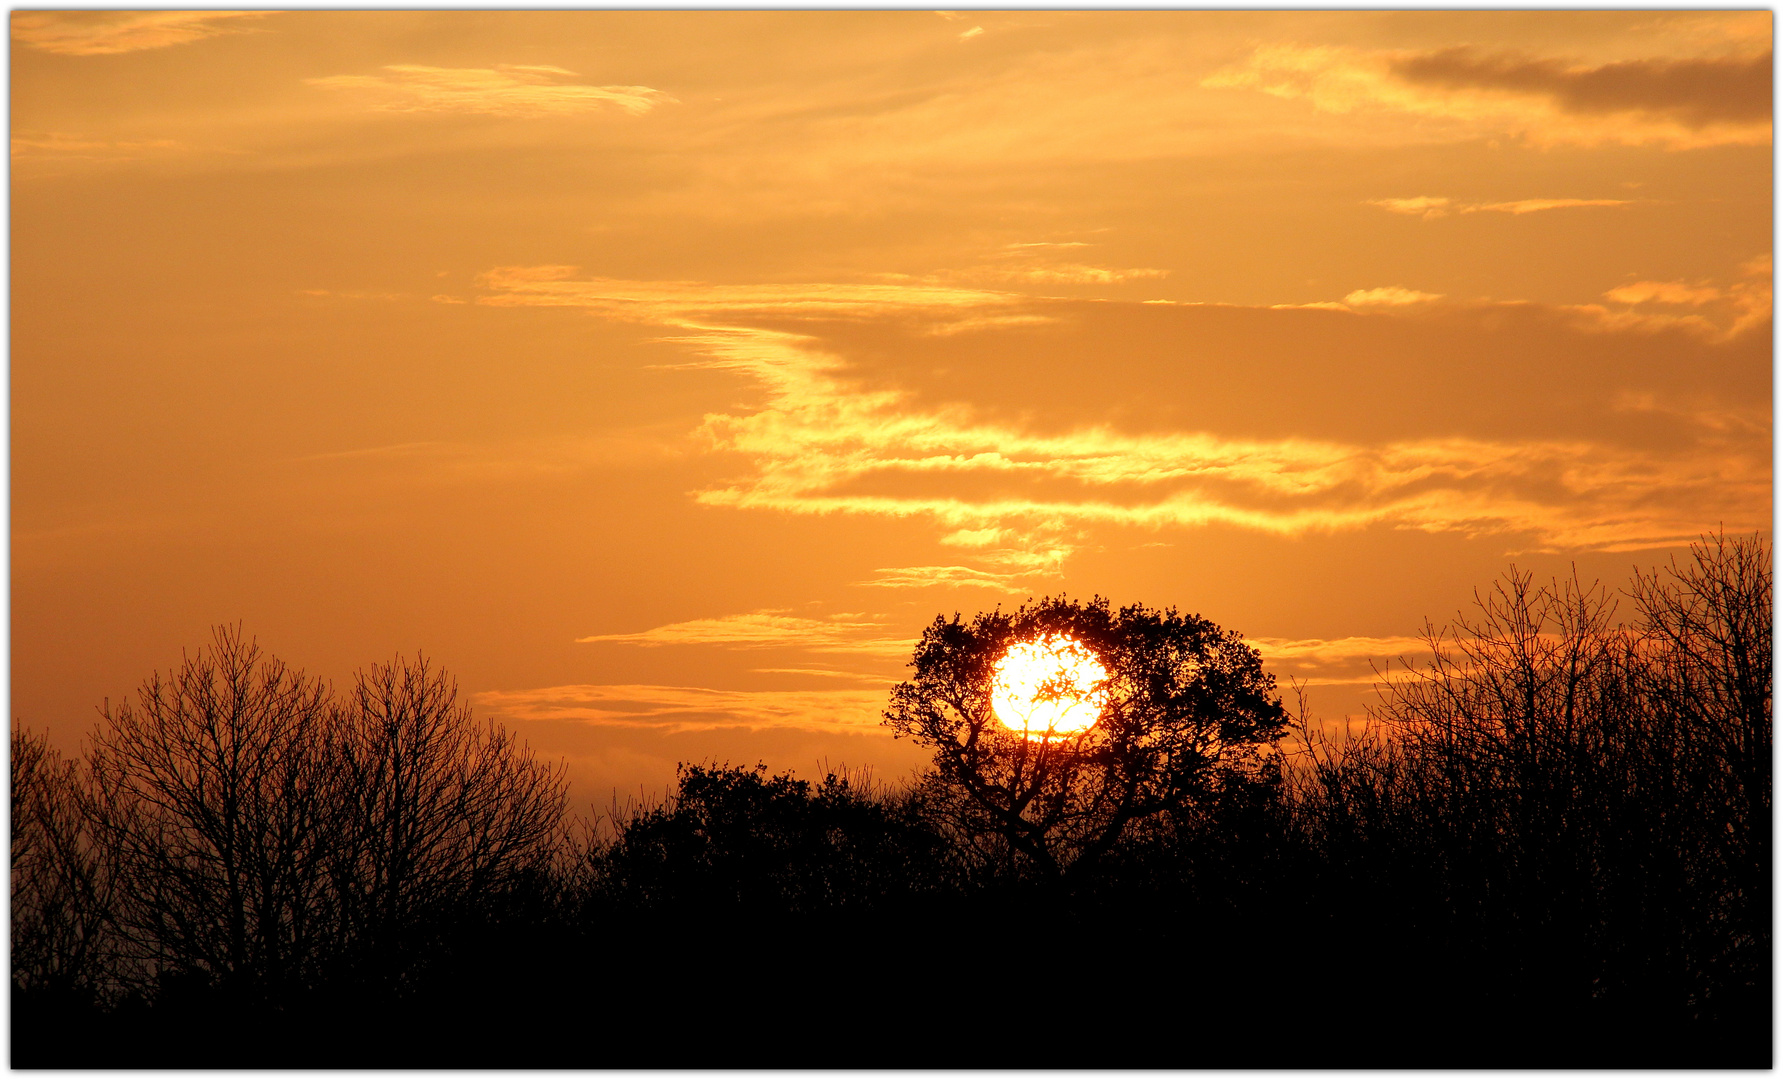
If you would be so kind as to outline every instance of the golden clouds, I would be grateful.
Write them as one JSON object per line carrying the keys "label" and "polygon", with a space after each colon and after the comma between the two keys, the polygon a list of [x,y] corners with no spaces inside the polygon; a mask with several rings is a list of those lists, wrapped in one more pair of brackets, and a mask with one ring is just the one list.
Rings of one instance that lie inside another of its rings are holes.
{"label": "golden clouds", "polygon": [[1770,140],[1770,53],[1734,57],[1640,58],[1592,66],[1504,53],[1484,54],[1470,48],[1447,48],[1421,52],[1364,50],[1348,46],[1275,43],[1258,45],[1244,62],[1215,72],[1201,82],[1208,89],[1250,89],[1283,99],[1305,100],[1321,112],[1356,116],[1402,114],[1448,124],[1450,138],[1512,134],[1536,143],[1602,143],[1655,144],[1679,148],[1729,144],[1764,144]]}
{"label": "golden clouds", "polygon": [[1029,591],[1026,585],[1020,584],[1029,575],[1020,573],[998,573],[954,565],[883,568],[875,570],[875,578],[855,583],[870,587],[899,588],[918,588],[972,586],[1018,594]]}
{"label": "golden clouds", "polygon": [[592,308],[610,315],[670,323],[687,319],[730,316],[868,316],[904,312],[923,313],[998,306],[1018,301],[1015,295],[946,285],[917,283],[835,283],[718,285],[696,282],[575,279],[578,268],[565,266],[498,267],[481,276],[480,282],[495,293],[478,299],[478,303],[497,306],[564,306]]}
{"label": "golden clouds", "polygon": [[1344,296],[1344,304],[1353,307],[1394,307],[1425,303],[1441,299],[1441,294],[1427,293],[1398,286],[1387,286],[1370,289],[1356,290]]}
{"label": "golden clouds", "polygon": [[1631,200],[1607,199],[1552,198],[1537,198],[1491,203],[1460,203],[1445,197],[1420,196],[1411,198],[1393,198],[1368,200],[1366,204],[1377,206],[1390,212],[1418,216],[1428,221],[1454,214],[1466,214],[1484,212],[1506,213],[1516,215],[1552,210],[1587,207],[1615,207],[1631,205]]}
{"label": "golden clouds", "polygon": [[905,639],[869,636],[884,630],[884,624],[839,614],[828,619],[814,619],[790,615],[782,611],[760,611],[751,613],[673,623],[642,632],[595,635],[577,638],[577,643],[613,643],[652,647],[672,645],[695,645],[750,649],[792,647],[824,652],[851,652],[902,655],[910,648]]}
{"label": "golden clouds", "polygon": [[[750,472],[699,488],[700,505],[803,515],[839,514],[928,519],[974,564],[882,568],[861,584],[892,589],[966,585],[1015,592],[1033,588],[1034,575],[1054,573],[1096,527],[1189,528],[1220,524],[1288,536],[1381,525],[1432,532],[1518,535],[1530,547],[1616,550],[1682,542],[1716,520],[1750,528],[1769,507],[1769,471],[1752,444],[1705,441],[1680,449],[1645,449],[1582,437],[1382,437],[1375,441],[1244,437],[1207,430],[1136,432],[1093,421],[1044,432],[1013,419],[991,420],[966,402],[919,402],[914,385],[862,385],[847,346],[827,339],[826,320],[971,320],[997,311],[1010,325],[1063,318],[1049,303],[1011,294],[924,284],[738,285],[585,279],[568,267],[501,268],[484,275],[484,304],[573,306],[682,328],[671,338],[699,356],[687,366],[728,370],[749,379],[764,395],[758,407],[707,414],[697,434],[707,448],[742,456]],[[659,644],[687,633],[713,642],[790,643],[803,632],[831,641],[836,629],[763,615],[599,638]],[[1439,311],[1440,295],[1395,285],[1351,291],[1334,313]],[[1596,319],[1592,333],[1615,332],[1608,309],[1578,309]],[[1498,319],[1488,304],[1471,316],[1454,307],[1446,318]],[[1651,282],[1643,300],[1674,295]],[[977,325],[974,335],[998,334],[995,322]],[[1640,289],[1630,285],[1616,296],[1629,303]],[[811,334],[787,329],[787,320],[812,326]],[[775,330],[749,324],[773,318]]]}
{"label": "golden clouds", "polygon": [[575,114],[615,107],[635,117],[675,98],[647,86],[623,85],[599,86],[567,81],[577,73],[558,67],[543,65],[497,65],[493,68],[447,68],[410,64],[385,65],[380,75],[340,75],[307,79],[311,86],[356,93],[367,99],[373,109],[396,112],[454,112],[525,118]]}
{"label": "golden clouds", "polygon": [[481,712],[518,721],[568,721],[595,725],[658,729],[668,731],[702,731],[717,727],[877,732],[885,698],[884,689],[747,691],[641,684],[571,685],[516,691],[490,691],[471,695],[471,704]]}
{"label": "golden clouds", "polygon": [[171,46],[249,30],[239,20],[264,18],[273,12],[259,11],[25,11],[12,13],[12,39],[47,52],[73,56],[109,55]]}

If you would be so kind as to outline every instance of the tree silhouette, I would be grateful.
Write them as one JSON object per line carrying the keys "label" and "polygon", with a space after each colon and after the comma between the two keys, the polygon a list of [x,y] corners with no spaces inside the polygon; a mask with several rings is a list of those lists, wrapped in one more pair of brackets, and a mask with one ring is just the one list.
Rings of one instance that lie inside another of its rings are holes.
{"label": "tree silhouette", "polygon": [[105,926],[111,914],[110,879],[96,854],[82,801],[84,793],[81,762],[64,760],[44,736],[15,728],[11,738],[11,960],[14,991],[91,1000],[103,992],[109,945]]}
{"label": "tree silhouette", "polygon": [[[927,788],[932,805],[962,840],[988,862],[1020,862],[1050,877],[1081,875],[1136,826],[1191,809],[1224,787],[1264,780],[1271,771],[1260,750],[1280,735],[1288,718],[1257,653],[1232,634],[1197,616],[1133,605],[1114,611],[1102,597],[1080,604],[1062,598],[1047,598],[1008,614],[996,610],[966,622],[938,617],[924,632],[913,654],[914,678],[894,688],[884,721],[896,734],[935,750],[935,768]],[[1051,635],[1071,637],[1097,655],[1107,670],[1105,705],[1097,724],[1084,731],[1035,740],[1001,726],[992,714],[993,667],[1011,645]]]}
{"label": "tree silhouette", "polygon": [[400,975],[472,899],[485,904],[556,856],[566,793],[561,768],[546,766],[502,729],[478,726],[456,699],[456,684],[421,659],[374,666],[358,675],[351,698],[337,703],[327,687],[265,655],[236,628],[218,628],[213,643],[164,679],[158,672],[145,681],[135,701],[107,707],[91,741],[93,784],[85,815],[116,892],[113,920],[124,962],[118,976],[143,988],[171,978],[221,987],[239,999],[278,1004],[327,982],[349,978],[382,982]]}
{"label": "tree silhouette", "polygon": [[333,928],[324,866],[342,811],[336,774],[328,765],[336,716],[324,686],[270,658],[235,628],[217,628],[212,646],[187,659],[165,680],[157,671],[144,682],[134,703],[108,704],[92,738],[93,826],[117,885],[117,924],[126,954],[138,964],[128,975],[151,979],[178,974],[218,979],[235,994],[276,999],[313,976]]}
{"label": "tree silhouette", "polygon": [[342,927],[358,959],[380,978],[402,968],[418,946],[446,921],[461,916],[472,902],[487,904],[523,876],[546,868],[557,853],[567,793],[562,767],[546,765],[501,728],[475,725],[468,707],[458,705],[456,683],[419,656],[412,662],[402,659],[361,672],[341,716],[334,757],[344,816],[326,859],[341,910]]}

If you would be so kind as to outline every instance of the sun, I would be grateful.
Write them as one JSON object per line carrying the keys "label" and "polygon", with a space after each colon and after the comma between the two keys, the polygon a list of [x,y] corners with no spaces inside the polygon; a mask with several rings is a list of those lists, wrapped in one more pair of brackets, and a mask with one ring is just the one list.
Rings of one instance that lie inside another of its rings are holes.
{"label": "sun", "polygon": [[1072,637],[1054,634],[1012,645],[993,667],[992,700],[994,714],[1008,729],[1024,733],[1029,740],[1042,741],[1052,736],[1076,734],[1094,727],[1106,703],[1108,672],[1094,652]]}

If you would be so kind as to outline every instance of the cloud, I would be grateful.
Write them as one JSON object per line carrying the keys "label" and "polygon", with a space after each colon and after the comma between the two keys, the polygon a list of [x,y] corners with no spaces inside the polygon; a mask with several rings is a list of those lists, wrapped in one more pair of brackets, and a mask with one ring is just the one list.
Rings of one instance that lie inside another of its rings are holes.
{"label": "cloud", "polygon": [[1366,204],[1380,207],[1391,212],[1433,218],[1446,216],[1453,201],[1446,197],[1419,196],[1411,198],[1393,198],[1368,200]]}
{"label": "cloud", "polygon": [[[1286,536],[1374,527],[1512,537],[1525,548],[1626,550],[1686,541],[1717,520],[1745,525],[1770,513],[1768,414],[1743,418],[1720,434],[1697,420],[1647,447],[1578,428],[1579,416],[1608,417],[1617,379],[1731,363],[1712,350],[1709,332],[1618,322],[1609,309],[1454,303],[1399,285],[1352,291],[1338,310],[1302,311],[1052,300],[924,284],[751,285],[580,280],[569,267],[493,270],[484,283],[502,291],[483,302],[585,306],[603,315],[661,321],[695,357],[682,367],[732,371],[761,391],[754,405],[708,414],[695,434],[704,447],[740,457],[747,471],[695,490],[699,504],[758,512],[926,519],[974,565],[886,567],[864,585],[897,588],[969,585],[1018,591],[1023,574],[1056,572],[1092,527],[1177,528],[1228,526]],[[761,613],[600,639],[797,645],[845,639],[816,621]],[[1542,379],[1495,434],[1444,434],[1435,417],[1496,415],[1481,405],[1527,374]],[[1195,406],[1202,420],[1135,431],[1094,418],[1098,394],[1123,407]],[[1277,415],[1351,429],[1346,437],[1222,433],[1219,427]],[[1347,382],[1366,369],[1399,405],[1384,426]],[[970,321],[990,310],[1011,321],[935,339],[914,316]],[[933,393],[936,371],[982,380],[976,394]],[[1156,341],[1160,367],[1127,356],[1150,341],[1148,326],[1172,328]],[[1039,423],[1029,399],[1059,398],[1057,419]],[[1208,351],[1225,335],[1241,360],[1228,365]],[[1056,323],[1041,337],[1019,324],[1032,317]],[[1310,394],[1320,402],[1315,415],[1286,404]],[[1552,386],[1556,372],[1577,374],[1578,388]],[[1741,383],[1692,380],[1693,392]],[[1752,405],[1703,405],[1730,416]],[[1072,336],[1073,322],[1104,327]]]}
{"label": "cloud", "polygon": [[696,645],[746,649],[791,647],[823,652],[852,652],[891,655],[906,655],[912,644],[902,638],[865,636],[885,630],[882,623],[849,620],[843,617],[821,620],[788,615],[780,611],[764,610],[756,612],[674,623],[640,632],[593,635],[575,639],[578,644],[608,642],[649,647],[672,645]]}
{"label": "cloud", "polygon": [[493,68],[442,68],[419,65],[386,65],[381,75],[338,75],[304,80],[311,85],[327,89],[357,92],[371,98],[375,109],[397,112],[453,112],[518,117],[568,115],[615,107],[638,116],[665,102],[677,100],[666,93],[646,86],[611,85],[599,86],[563,81],[577,73],[556,67],[536,65],[498,65]]}
{"label": "cloud", "polygon": [[78,56],[108,55],[180,45],[225,34],[246,32],[251,28],[240,25],[236,20],[265,18],[271,11],[73,11],[39,12],[26,11],[12,13],[12,39],[54,54]]}
{"label": "cloud", "polygon": [[1453,89],[1483,89],[1544,96],[1566,113],[1597,116],[1630,112],[1655,114],[1698,129],[1712,124],[1769,122],[1772,108],[1772,52],[1741,58],[1623,61],[1595,67],[1573,66],[1551,59],[1537,59],[1507,54],[1487,55],[1462,47],[1398,58],[1390,63],[1392,74],[1412,84]]}
{"label": "cloud", "polygon": [[1427,293],[1398,286],[1387,286],[1371,289],[1353,291],[1344,297],[1343,304],[1354,307],[1390,307],[1431,302],[1440,299],[1442,294]]}
{"label": "cloud", "polygon": [[1634,304],[1653,302],[1668,304],[1699,306],[1720,299],[1723,295],[1721,290],[1711,285],[1692,285],[1682,282],[1667,282],[1639,281],[1609,290],[1604,294],[1605,298],[1617,303]]}
{"label": "cloud", "polygon": [[975,586],[1016,594],[1030,591],[1027,587],[1015,583],[1027,575],[1016,573],[997,573],[952,565],[946,566],[918,566],[875,569],[875,579],[854,583],[862,586],[896,588],[911,588]]}
{"label": "cloud", "polygon": [[1630,200],[1561,198],[1551,199],[1540,198],[1497,203],[1468,205],[1460,208],[1461,213],[1488,212],[1498,212],[1516,215],[1558,209],[1586,207],[1610,207],[1630,205]]}
{"label": "cloud", "polygon": [[564,306],[592,308],[611,315],[667,323],[700,318],[749,316],[856,317],[901,313],[930,314],[1004,306],[1022,300],[1018,294],[915,281],[891,283],[719,284],[679,281],[633,281],[601,278],[576,279],[578,268],[565,266],[498,267],[480,276],[479,283],[493,291],[476,302],[496,306]]}
{"label": "cloud", "polygon": [[885,689],[791,690],[744,691],[641,684],[572,685],[515,691],[489,691],[470,695],[472,706],[500,717],[524,721],[570,721],[593,725],[657,729],[671,732],[708,730],[716,727],[781,728],[857,732],[878,730],[887,698]]}
{"label": "cloud", "polygon": [[1117,284],[1131,280],[1157,279],[1167,277],[1169,270],[1145,268],[1109,269],[1080,264],[1053,264],[1023,268],[1010,268],[996,267],[960,272],[961,277],[1042,284]]}
{"label": "cloud", "polygon": [[1510,133],[1537,144],[1610,142],[1663,145],[1676,149],[1723,144],[1765,145],[1770,139],[1770,56],[1674,60],[1638,59],[1592,67],[1573,66],[1554,59],[1482,55],[1466,48],[1413,53],[1283,43],[1258,45],[1244,61],[1208,75],[1200,85],[1213,89],[1248,89],[1285,99],[1305,100],[1320,112],[1359,116],[1398,112],[1448,125],[1451,139]]}
{"label": "cloud", "polygon": [[10,146],[13,159],[35,159],[49,161],[109,161],[132,160],[154,153],[163,153],[182,148],[177,141],[165,139],[135,140],[109,140],[62,132],[16,131],[11,138]]}
{"label": "cloud", "polygon": [[1288,639],[1269,637],[1246,637],[1246,644],[1254,647],[1266,661],[1295,661],[1318,664],[1347,663],[1362,660],[1382,659],[1427,651],[1428,643],[1425,638],[1404,636],[1384,637],[1351,636],[1337,639]]}
{"label": "cloud", "polygon": [[1411,198],[1395,198],[1367,200],[1368,204],[1396,213],[1420,216],[1427,220],[1432,220],[1456,213],[1496,212],[1517,215],[1550,210],[1586,207],[1611,207],[1631,205],[1631,200],[1559,198],[1539,198],[1493,203],[1461,204],[1446,197],[1419,196]]}

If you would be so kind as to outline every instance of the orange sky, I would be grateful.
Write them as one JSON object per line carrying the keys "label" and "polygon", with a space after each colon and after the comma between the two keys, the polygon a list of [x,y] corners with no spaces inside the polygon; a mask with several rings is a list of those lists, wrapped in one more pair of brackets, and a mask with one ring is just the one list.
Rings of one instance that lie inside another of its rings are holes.
{"label": "orange sky", "polygon": [[1272,671],[1310,679],[1315,714],[1360,714],[1373,660],[1409,651],[1426,615],[1441,622],[1508,565],[1619,582],[1709,528],[1771,528],[1771,14],[1767,12],[313,12],[15,12],[12,16],[12,714],[73,750],[97,707],[235,620],[283,659],[340,683],[358,666],[420,648],[457,676],[470,702],[568,764],[581,802],[665,787],[678,760],[867,765],[894,779],[922,760],[877,730],[878,711],[927,621],[1057,592],[1197,611],[1259,644]]}

